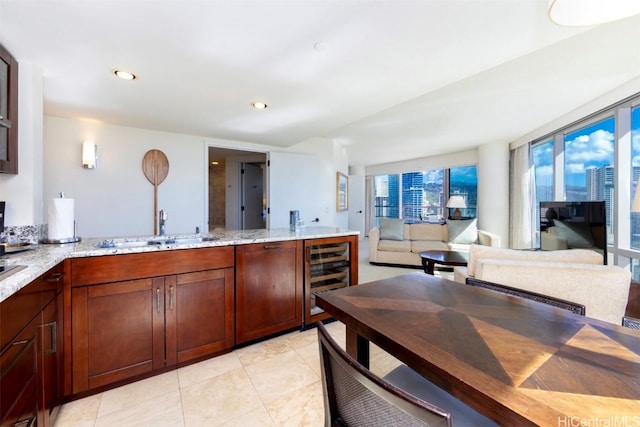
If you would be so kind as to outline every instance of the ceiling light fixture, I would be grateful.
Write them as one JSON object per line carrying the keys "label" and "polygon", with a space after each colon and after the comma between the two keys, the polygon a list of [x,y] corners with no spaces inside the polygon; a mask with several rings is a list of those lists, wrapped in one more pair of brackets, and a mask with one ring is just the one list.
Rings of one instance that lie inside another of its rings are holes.
{"label": "ceiling light fixture", "polygon": [[576,27],[579,26],[592,26],[628,17],[640,13],[640,1],[636,0],[549,0],[548,15],[551,21],[559,25]]}
{"label": "ceiling light fixture", "polygon": [[124,80],[134,80],[137,78],[135,74],[122,70],[114,70],[113,72],[115,76],[116,76]]}
{"label": "ceiling light fixture", "polygon": [[324,53],[328,52],[329,48],[328,44],[324,42],[318,42],[313,45],[314,50],[319,53]]}
{"label": "ceiling light fixture", "polygon": [[263,102],[257,101],[256,101],[251,104],[255,109],[262,110],[267,108],[267,104]]}

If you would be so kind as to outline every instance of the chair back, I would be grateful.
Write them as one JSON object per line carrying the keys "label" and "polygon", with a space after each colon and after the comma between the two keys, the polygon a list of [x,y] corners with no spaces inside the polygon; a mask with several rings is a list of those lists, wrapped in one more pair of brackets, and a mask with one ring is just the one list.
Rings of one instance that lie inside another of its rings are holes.
{"label": "chair back", "polygon": [[570,311],[576,314],[584,316],[585,314],[585,306],[574,302],[561,299],[521,289],[468,277],[466,280],[466,284],[492,290],[521,298],[535,301]]}
{"label": "chair back", "polygon": [[447,411],[413,396],[385,381],[365,368],[339,346],[331,337],[322,323],[318,322],[317,326],[319,343],[321,368],[325,410],[325,426],[370,426],[374,425],[395,426],[451,426],[451,416]]}
{"label": "chair back", "polygon": [[635,318],[630,316],[625,316],[624,318],[623,316],[622,326],[624,326],[633,329],[640,330],[640,319]]}

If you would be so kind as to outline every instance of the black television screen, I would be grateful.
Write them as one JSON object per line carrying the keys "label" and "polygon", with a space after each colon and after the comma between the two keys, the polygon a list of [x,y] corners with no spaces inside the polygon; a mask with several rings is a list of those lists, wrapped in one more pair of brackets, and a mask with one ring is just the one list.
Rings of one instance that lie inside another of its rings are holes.
{"label": "black television screen", "polygon": [[541,250],[547,250],[580,248],[593,249],[603,254],[604,264],[607,264],[606,214],[605,201],[583,201],[569,202],[547,201],[540,203],[540,234]]}

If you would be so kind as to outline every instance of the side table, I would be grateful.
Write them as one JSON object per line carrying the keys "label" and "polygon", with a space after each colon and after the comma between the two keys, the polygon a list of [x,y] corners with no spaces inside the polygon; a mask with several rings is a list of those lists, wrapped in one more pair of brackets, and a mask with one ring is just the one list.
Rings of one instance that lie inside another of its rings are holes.
{"label": "side table", "polygon": [[422,266],[426,274],[434,275],[435,265],[454,266],[467,266],[468,256],[465,252],[437,250],[431,250],[429,251],[423,251],[419,253],[422,261]]}

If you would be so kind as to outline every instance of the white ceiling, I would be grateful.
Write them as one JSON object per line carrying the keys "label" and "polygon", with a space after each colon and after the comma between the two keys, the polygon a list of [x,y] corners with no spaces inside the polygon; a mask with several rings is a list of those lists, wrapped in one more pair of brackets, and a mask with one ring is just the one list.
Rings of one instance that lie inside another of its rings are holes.
{"label": "white ceiling", "polygon": [[[96,119],[115,124],[284,147],[315,137],[334,138],[346,147],[351,165],[368,165],[455,152],[494,142],[510,142],[640,75],[640,16],[593,28],[565,28],[550,23],[546,14],[547,0],[282,0],[0,0],[0,42],[21,62],[35,63],[44,69],[45,114],[64,117]],[[116,67],[135,72],[139,78],[133,82],[120,81],[110,73]],[[256,112],[249,105],[255,100],[267,101],[269,109]],[[323,43],[326,49],[314,49],[315,43]]]}

